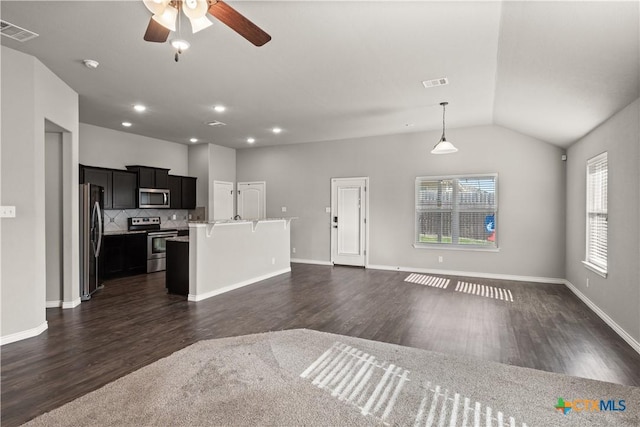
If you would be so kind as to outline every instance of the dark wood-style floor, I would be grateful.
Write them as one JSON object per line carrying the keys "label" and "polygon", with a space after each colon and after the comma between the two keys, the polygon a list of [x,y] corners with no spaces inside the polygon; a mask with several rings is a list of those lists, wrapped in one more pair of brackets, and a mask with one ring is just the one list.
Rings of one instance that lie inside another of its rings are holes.
{"label": "dark wood-style floor", "polygon": [[306,328],[484,359],[543,370],[631,385],[640,386],[640,356],[563,285],[542,284],[461,278],[466,281],[510,289],[514,298],[514,303],[455,292],[456,276],[446,290],[404,282],[407,273],[297,264],[293,264],[292,272],[197,303],[187,302],[184,297],[165,294],[163,272],[111,281],[88,302],[69,310],[47,309],[48,330],[40,336],[3,346],[1,364],[2,377],[1,418],[3,426],[18,425],[200,340],[286,329]]}

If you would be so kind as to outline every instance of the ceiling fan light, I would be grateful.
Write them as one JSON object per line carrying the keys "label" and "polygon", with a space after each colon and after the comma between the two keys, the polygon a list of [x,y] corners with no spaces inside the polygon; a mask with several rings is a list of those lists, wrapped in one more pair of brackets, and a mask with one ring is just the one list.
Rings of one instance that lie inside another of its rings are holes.
{"label": "ceiling fan light", "polygon": [[458,150],[452,143],[446,140],[446,138],[442,138],[434,147],[431,151],[431,154],[449,154],[457,152]]}
{"label": "ceiling fan light", "polygon": [[169,2],[169,0],[143,0],[144,5],[146,6],[148,10],[154,14],[162,15]]}
{"label": "ceiling fan light", "polygon": [[194,34],[208,27],[213,25],[213,23],[205,16],[203,16],[199,18],[189,18],[191,23],[192,31]]}
{"label": "ceiling fan light", "polygon": [[186,16],[190,19],[195,19],[200,18],[206,16],[209,7],[207,1],[195,0],[185,0],[182,4],[182,9]]}
{"label": "ceiling fan light", "polygon": [[189,42],[183,39],[175,39],[171,41],[172,48],[173,47],[181,51],[187,50],[190,46]]}
{"label": "ceiling fan light", "polygon": [[178,9],[177,9],[170,5],[168,5],[161,14],[153,14],[152,19],[159,23],[159,24],[172,31],[176,31],[176,21],[178,14]]}

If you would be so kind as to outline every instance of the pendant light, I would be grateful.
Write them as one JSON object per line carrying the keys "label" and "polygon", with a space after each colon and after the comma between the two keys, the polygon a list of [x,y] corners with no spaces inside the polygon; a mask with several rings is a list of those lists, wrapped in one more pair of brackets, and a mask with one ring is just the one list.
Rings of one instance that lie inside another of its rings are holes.
{"label": "pendant light", "polygon": [[431,151],[431,154],[448,154],[457,152],[458,150],[452,143],[446,140],[445,133],[445,109],[449,102],[441,102],[440,104],[443,108],[443,130],[442,135],[440,140],[434,147]]}

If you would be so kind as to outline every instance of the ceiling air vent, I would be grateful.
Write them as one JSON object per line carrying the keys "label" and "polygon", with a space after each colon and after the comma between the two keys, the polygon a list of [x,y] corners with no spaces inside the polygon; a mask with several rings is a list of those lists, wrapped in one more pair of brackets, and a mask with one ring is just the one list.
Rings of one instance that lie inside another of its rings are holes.
{"label": "ceiling air vent", "polygon": [[22,42],[38,37],[38,34],[15,25],[3,20],[0,20],[0,34],[1,34],[17,41]]}
{"label": "ceiling air vent", "polygon": [[222,122],[214,120],[214,121],[207,122],[206,124],[209,126],[215,127],[220,126],[225,126],[226,124]]}
{"label": "ceiling air vent", "polygon": [[422,82],[425,88],[429,88],[448,84],[448,78],[445,77],[431,80],[426,80]]}

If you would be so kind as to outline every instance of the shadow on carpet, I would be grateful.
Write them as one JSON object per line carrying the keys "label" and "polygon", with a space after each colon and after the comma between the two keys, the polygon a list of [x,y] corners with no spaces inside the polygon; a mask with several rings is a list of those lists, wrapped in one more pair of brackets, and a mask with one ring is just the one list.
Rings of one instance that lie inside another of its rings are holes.
{"label": "shadow on carpet", "polygon": [[355,426],[378,425],[449,426],[640,426],[640,388],[620,385],[557,374],[309,330],[290,330],[199,342],[128,375],[29,422],[27,426],[132,426],[280,425]]}

